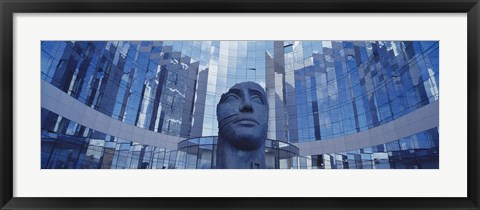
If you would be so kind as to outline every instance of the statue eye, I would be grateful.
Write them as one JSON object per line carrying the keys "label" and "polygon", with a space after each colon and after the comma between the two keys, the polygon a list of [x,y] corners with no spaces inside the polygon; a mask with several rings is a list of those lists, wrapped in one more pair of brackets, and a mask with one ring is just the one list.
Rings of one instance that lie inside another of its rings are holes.
{"label": "statue eye", "polygon": [[259,104],[264,104],[263,101],[260,96],[253,96],[251,99],[252,102]]}
{"label": "statue eye", "polygon": [[225,103],[233,102],[234,101],[238,100],[238,97],[234,95],[227,95],[223,101]]}

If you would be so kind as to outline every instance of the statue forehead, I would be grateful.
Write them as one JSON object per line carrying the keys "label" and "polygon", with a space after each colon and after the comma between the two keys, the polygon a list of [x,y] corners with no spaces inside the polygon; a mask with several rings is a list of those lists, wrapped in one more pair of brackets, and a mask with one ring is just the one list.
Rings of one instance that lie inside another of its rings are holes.
{"label": "statue forehead", "polygon": [[258,84],[253,82],[241,82],[243,83],[238,83],[233,86],[229,89],[229,91],[237,89],[238,90],[248,89],[252,90],[256,90],[263,94],[265,94],[265,90]]}

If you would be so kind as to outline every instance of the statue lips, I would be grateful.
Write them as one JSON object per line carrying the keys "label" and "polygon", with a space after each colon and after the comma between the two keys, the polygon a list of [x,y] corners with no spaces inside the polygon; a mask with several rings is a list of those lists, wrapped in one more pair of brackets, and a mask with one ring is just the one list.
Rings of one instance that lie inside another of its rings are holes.
{"label": "statue lips", "polygon": [[234,123],[237,124],[248,127],[252,127],[256,125],[259,125],[259,121],[258,123],[256,120],[248,118],[242,118],[235,120]]}

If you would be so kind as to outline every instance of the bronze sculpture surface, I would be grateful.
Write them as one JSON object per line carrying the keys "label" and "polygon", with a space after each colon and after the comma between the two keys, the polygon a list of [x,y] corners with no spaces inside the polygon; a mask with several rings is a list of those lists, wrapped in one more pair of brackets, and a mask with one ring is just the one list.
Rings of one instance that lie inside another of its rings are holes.
{"label": "bronze sculpture surface", "polygon": [[265,168],[265,141],[267,136],[268,124],[268,104],[265,91],[259,84],[252,82],[244,82],[236,84],[232,87],[226,93],[222,94],[220,101],[217,106],[217,116],[219,131],[218,135],[217,152],[216,168],[227,169],[260,169]]}

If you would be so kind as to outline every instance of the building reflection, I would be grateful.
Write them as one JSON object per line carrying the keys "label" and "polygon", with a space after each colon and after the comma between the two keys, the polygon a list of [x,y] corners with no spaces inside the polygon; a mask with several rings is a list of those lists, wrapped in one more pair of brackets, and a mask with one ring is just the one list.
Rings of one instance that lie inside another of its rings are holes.
{"label": "building reflection", "polygon": [[[431,109],[439,101],[439,43],[435,41],[305,41],[43,41],[41,45],[41,58],[42,80],[76,101],[69,104],[52,92],[42,92],[42,168],[127,168],[131,169],[146,168],[213,168],[215,137],[218,131],[215,111],[220,95],[236,83],[253,80],[265,88],[270,105],[268,138],[271,145],[266,151],[269,168],[375,169],[380,168],[439,168],[438,109]],[[399,132],[388,138],[386,133],[371,139],[361,138],[362,134],[373,129],[386,130],[390,124],[411,116],[431,116],[432,120],[414,119],[410,121],[422,121],[423,131]],[[125,138],[125,129],[130,126],[160,134],[162,138],[154,139],[143,133],[134,133]],[[328,147],[330,140],[336,149],[304,146],[319,141]],[[346,143],[340,139],[353,137],[356,147],[337,145]],[[298,151],[281,150],[279,144],[302,148]],[[103,116],[116,121],[119,125],[101,121]],[[92,110],[86,117],[82,105]],[[198,141],[195,145],[185,146],[186,142]]]}

